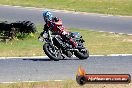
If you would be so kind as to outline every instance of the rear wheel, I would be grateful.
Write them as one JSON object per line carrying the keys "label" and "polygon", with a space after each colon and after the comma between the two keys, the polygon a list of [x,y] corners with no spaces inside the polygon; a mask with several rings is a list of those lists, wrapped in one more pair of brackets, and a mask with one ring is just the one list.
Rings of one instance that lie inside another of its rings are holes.
{"label": "rear wheel", "polygon": [[61,60],[61,54],[59,49],[48,43],[46,43],[43,45],[43,49],[45,53],[50,59],[55,61],[59,61],[60,58]]}
{"label": "rear wheel", "polygon": [[89,51],[85,49],[80,49],[80,50],[75,52],[74,55],[80,59],[83,60],[88,58],[89,56]]}

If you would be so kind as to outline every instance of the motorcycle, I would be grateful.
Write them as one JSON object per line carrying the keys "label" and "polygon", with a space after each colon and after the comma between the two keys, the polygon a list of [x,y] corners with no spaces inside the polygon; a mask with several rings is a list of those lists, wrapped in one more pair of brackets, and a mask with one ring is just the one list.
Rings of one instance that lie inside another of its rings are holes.
{"label": "motorcycle", "polygon": [[[70,45],[69,41],[64,41],[61,37],[61,36],[57,34],[52,32],[50,29],[50,27],[47,32],[41,32],[41,33],[38,39],[39,39],[40,42],[45,42],[43,46],[43,49],[45,53],[51,60],[58,61],[61,59],[65,59],[63,58],[67,57],[71,58],[74,55],[80,59],[83,60],[88,58],[89,56],[89,51],[85,48],[83,43],[85,42],[79,32],[70,32],[69,37],[73,37],[72,38],[77,44],[77,48],[73,48],[71,44]],[[64,46],[70,47],[68,49],[64,49],[63,45]]]}

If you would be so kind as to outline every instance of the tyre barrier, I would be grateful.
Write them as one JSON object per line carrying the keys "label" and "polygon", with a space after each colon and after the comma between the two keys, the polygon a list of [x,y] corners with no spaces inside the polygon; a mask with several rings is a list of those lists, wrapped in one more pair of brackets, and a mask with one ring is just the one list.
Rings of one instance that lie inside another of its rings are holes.
{"label": "tyre barrier", "polygon": [[35,24],[30,21],[18,21],[10,23],[6,21],[2,22],[0,22],[0,33],[4,35],[3,36],[14,38],[12,37],[16,36],[17,33],[27,33],[25,34],[33,33],[37,32]]}

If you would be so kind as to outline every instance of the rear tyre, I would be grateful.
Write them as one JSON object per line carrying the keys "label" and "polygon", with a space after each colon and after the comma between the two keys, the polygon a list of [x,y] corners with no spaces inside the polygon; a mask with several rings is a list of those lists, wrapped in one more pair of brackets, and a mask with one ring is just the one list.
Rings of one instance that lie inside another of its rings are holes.
{"label": "rear tyre", "polygon": [[43,49],[45,53],[50,59],[55,61],[59,61],[60,58],[61,60],[61,54],[59,50],[55,47],[48,43],[46,43],[43,45]]}

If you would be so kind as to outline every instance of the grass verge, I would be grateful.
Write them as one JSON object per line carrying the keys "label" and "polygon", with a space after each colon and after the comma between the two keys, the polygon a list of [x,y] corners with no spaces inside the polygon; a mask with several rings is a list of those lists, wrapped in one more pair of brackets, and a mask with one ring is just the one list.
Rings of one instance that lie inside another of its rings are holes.
{"label": "grass verge", "polygon": [[131,88],[132,87],[132,83],[128,84],[86,84],[82,86],[78,85],[76,82],[76,81],[71,80],[67,80],[65,81],[58,81],[60,82],[54,81],[43,82],[39,82],[33,83],[34,82],[30,83],[17,83],[7,84],[9,83],[5,84],[0,84],[0,88]]}
{"label": "grass verge", "polygon": [[0,4],[16,5],[25,6],[41,7],[55,9],[61,9],[65,10],[80,11],[84,12],[101,13],[105,14],[122,15],[132,15],[132,0],[0,0]]}
{"label": "grass verge", "polygon": [[[67,29],[70,31],[76,31],[80,32],[83,37],[85,41],[85,46],[89,49],[90,53],[90,54],[94,54],[98,55],[101,54],[105,55],[110,54],[132,54],[132,48],[131,50],[132,42],[132,36],[128,35],[112,34],[111,33],[99,32],[88,30],[83,30],[71,28],[72,29]],[[32,36],[30,36],[23,40],[15,40],[5,43],[0,42],[0,57],[17,56],[21,57],[22,56],[42,56],[44,55],[43,48],[42,50],[43,43],[39,42],[37,38],[38,38],[39,34],[39,33]],[[42,25],[38,25],[37,28],[40,31],[38,32],[42,31],[43,27]]]}

